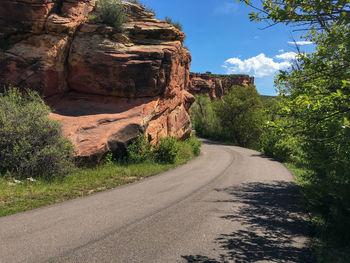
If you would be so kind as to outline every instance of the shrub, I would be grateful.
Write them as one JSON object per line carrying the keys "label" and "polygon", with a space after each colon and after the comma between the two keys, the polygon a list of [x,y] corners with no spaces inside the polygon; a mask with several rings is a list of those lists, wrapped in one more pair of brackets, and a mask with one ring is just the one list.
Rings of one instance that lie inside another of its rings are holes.
{"label": "shrub", "polygon": [[171,18],[167,16],[164,18],[166,22],[170,24],[176,28],[181,31],[183,31],[183,27],[179,21],[175,21]]}
{"label": "shrub", "polygon": [[175,163],[177,157],[179,152],[179,145],[177,141],[174,137],[166,137],[162,139],[161,140],[159,144],[156,148],[154,152],[156,161],[160,162],[161,163]]}
{"label": "shrub", "polygon": [[260,141],[261,151],[264,155],[271,157],[281,162],[292,162],[298,166],[302,161],[302,151],[300,141],[298,138],[287,133],[281,133],[278,129],[271,127],[265,127],[260,137]]}
{"label": "shrub", "polygon": [[202,142],[198,140],[195,136],[191,136],[186,142],[192,147],[192,149],[194,156],[198,156],[200,154],[201,150],[201,148]]}
{"label": "shrub", "polygon": [[176,141],[178,142],[179,150],[178,155],[176,158],[176,162],[179,163],[184,163],[199,155],[201,150],[201,142],[194,136],[193,136],[188,139],[183,141],[182,140]]}
{"label": "shrub", "polygon": [[114,160],[113,153],[110,152],[106,154],[104,158],[104,162],[106,165],[110,165],[114,164],[115,158]]}
{"label": "shrub", "polygon": [[122,4],[120,0],[99,0],[97,3],[97,11],[99,15],[103,22],[114,27],[119,30],[121,30],[123,25],[126,20],[126,13]]}
{"label": "shrub", "polygon": [[0,95],[0,174],[10,174],[14,177],[18,178],[39,177],[50,178],[54,176],[63,176],[70,172],[73,167],[71,160],[73,151],[72,145],[69,141],[62,137],[59,123],[48,118],[50,111],[43,101],[35,91],[27,91],[27,94],[23,95],[15,88],[10,88]]}
{"label": "shrub", "polygon": [[141,135],[133,141],[127,148],[127,157],[126,159],[127,163],[140,163],[149,161],[153,161],[166,164],[167,163],[172,164],[183,160],[187,161],[200,154],[201,149],[201,142],[197,140],[194,136],[184,141],[179,141],[172,137],[166,137],[160,140],[159,145],[154,145],[148,142],[145,135]]}
{"label": "shrub", "polygon": [[139,163],[144,162],[148,160],[152,160],[153,159],[153,155],[151,149],[152,149],[152,145],[148,142],[145,136],[146,135],[140,135],[128,146],[127,151],[127,159],[129,163]]}

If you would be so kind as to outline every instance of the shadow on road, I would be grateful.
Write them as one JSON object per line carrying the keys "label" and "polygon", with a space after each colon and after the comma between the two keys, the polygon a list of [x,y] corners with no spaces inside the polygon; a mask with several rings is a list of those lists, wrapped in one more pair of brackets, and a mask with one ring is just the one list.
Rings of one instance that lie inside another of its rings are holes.
{"label": "shadow on road", "polygon": [[188,262],[193,262],[210,263],[216,263],[227,262],[225,261],[218,261],[214,259],[213,259],[203,256],[198,255],[194,256],[190,255],[192,256],[182,256],[182,258],[186,260]]}
{"label": "shadow on road", "polygon": [[214,259],[199,255],[193,255],[181,256],[188,262],[235,262],[239,263],[248,262],[295,262],[308,263],[315,262],[311,255],[311,249],[306,246],[301,245],[299,241],[303,240],[310,235],[310,227],[302,199],[298,187],[295,183],[287,182],[277,181],[272,183],[247,183],[240,186],[221,189],[216,189],[216,191],[228,194],[230,198],[225,200],[218,200],[214,202],[227,202],[231,203],[235,212],[222,216],[220,218],[240,223],[241,228],[229,234],[221,234],[215,241],[221,247],[221,251],[220,259]]}

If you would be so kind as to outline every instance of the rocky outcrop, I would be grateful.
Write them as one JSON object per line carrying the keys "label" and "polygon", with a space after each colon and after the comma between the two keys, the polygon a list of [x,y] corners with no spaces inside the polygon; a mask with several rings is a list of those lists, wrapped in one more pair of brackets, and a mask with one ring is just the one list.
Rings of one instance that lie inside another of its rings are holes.
{"label": "rocky outcrop", "polygon": [[[146,12],[144,8],[135,4],[123,2],[128,14],[128,20],[122,33],[96,19],[89,21],[88,14],[93,11],[95,1],[89,0],[6,0],[0,6],[0,14],[11,13],[1,16],[0,25],[4,33],[2,38],[12,44],[0,52],[0,86],[11,84],[16,87],[35,89],[42,95],[53,110],[51,117],[62,122],[63,133],[75,144],[76,157],[99,162],[106,152],[122,151],[130,141],[142,133],[146,133],[151,141],[156,142],[163,136],[174,136],[178,138],[187,138],[191,132],[189,109],[195,98],[186,90],[190,81],[189,74],[191,55],[182,45],[185,34],[163,21],[155,19],[152,13]],[[25,10],[29,12],[17,22],[12,16]]]}
{"label": "rocky outcrop", "polygon": [[188,87],[188,91],[193,95],[200,94],[208,94],[212,98],[222,98],[225,92],[230,90],[233,85],[244,86],[254,85],[254,78],[247,75],[240,75],[236,74],[230,75],[220,75],[208,73],[190,73],[190,82]]}

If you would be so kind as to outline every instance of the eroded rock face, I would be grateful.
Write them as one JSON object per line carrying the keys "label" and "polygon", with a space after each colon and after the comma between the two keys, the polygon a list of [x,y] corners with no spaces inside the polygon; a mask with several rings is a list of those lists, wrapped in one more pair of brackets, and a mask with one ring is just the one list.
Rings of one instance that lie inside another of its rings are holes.
{"label": "eroded rock face", "polygon": [[60,121],[64,124],[62,128],[65,135],[72,141],[75,147],[76,156],[85,161],[94,162],[98,162],[105,152],[124,151],[128,142],[146,131],[149,121],[153,118],[158,106],[159,99],[153,98],[141,98],[133,99],[121,98],[110,96],[109,97],[83,93],[72,92],[63,96],[53,96],[47,100],[48,104],[55,109],[51,116],[52,118]]}
{"label": "eroded rock face", "polygon": [[54,34],[45,34],[41,35],[34,35],[25,40],[21,41],[6,52],[1,54],[3,58],[0,62],[0,67],[1,71],[0,76],[1,80],[0,85],[12,84],[14,86],[19,87],[23,87],[39,91],[44,96],[49,96],[67,91],[68,87],[66,81],[66,75],[67,75],[65,63],[68,53],[70,45],[69,44],[70,41],[68,36],[64,34],[52,35]]}
{"label": "eroded rock face", "polygon": [[[155,19],[152,13],[145,12],[143,7],[128,2],[124,3],[129,15],[123,34],[97,20],[87,23],[87,15],[93,10],[94,0],[22,0],[6,1],[0,5],[0,14],[5,13],[5,7],[11,11],[16,7],[23,11],[25,7],[34,14],[25,16],[19,21],[10,20],[10,16],[1,16],[0,25],[6,29],[7,38],[12,40],[15,35],[22,36],[16,38],[16,44],[0,51],[0,86],[11,84],[16,87],[35,89],[41,93],[53,110],[51,117],[61,121],[63,133],[74,143],[78,158],[100,161],[106,152],[123,150],[129,142],[141,133],[146,133],[151,141],[156,142],[163,136],[174,136],[178,138],[187,138],[191,132],[189,109],[195,98],[186,90],[190,82],[189,69],[192,55],[181,45],[185,34],[163,21]],[[18,30],[25,25],[26,32]]]}
{"label": "eroded rock face", "polygon": [[[0,50],[0,86],[9,85],[37,90],[45,97],[65,92],[69,90],[69,85],[66,80],[68,74],[67,67],[67,60],[74,34],[76,29],[84,19],[84,15],[93,9],[94,0],[77,1],[73,0],[66,1],[60,0],[18,0],[8,1],[6,0],[0,4],[0,14],[6,14],[0,22],[0,26],[6,34],[2,39],[11,44]],[[67,16],[75,11],[78,6],[86,12],[77,12],[76,16],[70,15],[73,19]],[[65,18],[61,12],[65,6],[69,6],[71,10],[66,9]],[[16,15],[21,12],[25,16]]]}
{"label": "eroded rock face", "polygon": [[225,92],[229,90],[233,85],[244,86],[254,85],[254,78],[247,75],[215,75],[208,73],[190,73],[190,83],[188,87],[189,92],[194,95],[199,94],[208,94],[212,98],[222,98]]}
{"label": "eroded rock face", "polygon": [[5,33],[10,35],[16,33],[16,34],[25,33],[40,33],[43,29],[47,16],[54,10],[57,5],[56,0],[2,0],[0,7],[0,32]]}

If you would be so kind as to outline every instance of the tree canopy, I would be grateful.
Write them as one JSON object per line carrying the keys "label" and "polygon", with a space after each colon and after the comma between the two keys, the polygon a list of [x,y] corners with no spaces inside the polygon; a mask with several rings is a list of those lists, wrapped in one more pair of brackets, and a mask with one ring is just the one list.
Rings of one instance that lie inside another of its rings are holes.
{"label": "tree canopy", "polygon": [[300,52],[292,68],[280,72],[275,79],[275,85],[278,87],[283,104],[281,115],[288,116],[293,119],[293,123],[279,127],[287,133],[297,136],[303,151],[304,164],[311,171],[310,180],[317,186],[314,195],[318,197],[318,209],[329,226],[336,228],[342,225],[342,231],[336,231],[338,239],[349,243],[350,226],[350,103],[350,0],[264,0],[260,2],[255,2],[247,0],[239,0],[256,9],[250,15],[250,19],[255,22],[266,21],[269,26],[279,23],[290,25],[304,32],[303,38],[313,42],[315,46],[315,52],[308,54]]}

